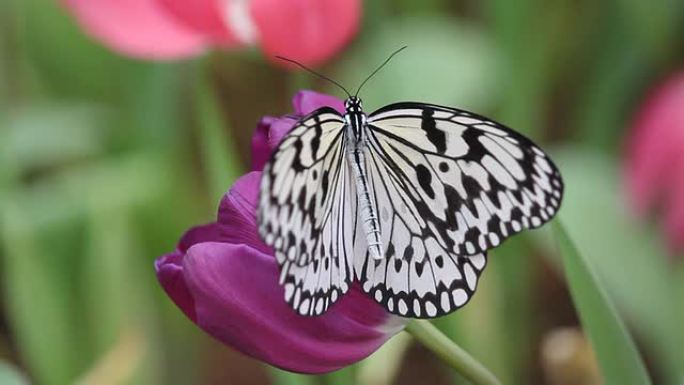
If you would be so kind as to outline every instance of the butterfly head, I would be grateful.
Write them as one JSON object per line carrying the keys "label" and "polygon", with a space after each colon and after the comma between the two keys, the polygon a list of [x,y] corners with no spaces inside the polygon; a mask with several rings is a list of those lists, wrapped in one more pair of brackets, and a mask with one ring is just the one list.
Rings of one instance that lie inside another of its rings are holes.
{"label": "butterfly head", "polygon": [[355,96],[350,96],[349,98],[345,100],[345,108],[348,114],[349,113],[357,113],[362,111],[362,103],[361,99]]}

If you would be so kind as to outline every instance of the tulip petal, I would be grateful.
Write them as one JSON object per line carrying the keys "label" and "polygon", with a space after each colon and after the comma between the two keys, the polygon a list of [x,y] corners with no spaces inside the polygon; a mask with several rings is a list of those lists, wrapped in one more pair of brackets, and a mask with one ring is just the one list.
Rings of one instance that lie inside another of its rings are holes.
{"label": "tulip petal", "polygon": [[[678,174],[680,175],[672,176],[673,182],[672,190],[669,195],[670,204],[666,214],[665,222],[666,231],[671,249],[675,252],[684,248],[684,174]],[[678,170],[684,170],[684,161],[679,166]]]}
{"label": "tulip petal", "polygon": [[188,28],[181,23],[174,19],[172,15],[154,0],[65,0],[65,4],[75,15],[77,19],[91,35],[112,49],[126,55],[147,59],[175,59],[196,55],[202,52],[207,41],[204,36]]}
{"label": "tulip petal", "polygon": [[176,251],[162,256],[155,260],[155,270],[159,281],[165,291],[178,307],[194,322],[196,322],[196,317],[193,299],[183,276],[182,260],[187,249],[198,243],[208,241],[220,241],[219,228],[218,224],[214,223],[195,227],[187,231],[181,238]]}
{"label": "tulip petal", "polygon": [[679,171],[684,169],[684,72],[680,74],[670,78],[646,98],[646,103],[640,108],[627,144],[626,175],[627,185],[631,200],[637,213],[644,214],[654,207],[662,211],[665,217],[665,228],[670,247],[675,251],[684,247],[684,178]]}
{"label": "tulip petal", "polygon": [[296,93],[292,102],[296,115],[305,116],[322,107],[331,107],[338,111],[341,115],[345,112],[344,103],[342,100],[336,97],[308,90],[303,90]]}
{"label": "tulip petal", "polygon": [[220,44],[225,47],[233,47],[242,44],[227,26],[224,18],[227,12],[226,7],[223,6],[226,1],[212,0],[195,0],[191,1],[183,0],[156,0],[180,21],[186,25],[189,29],[196,31],[205,35],[211,39],[213,43]]}
{"label": "tulip petal", "polygon": [[194,227],[184,233],[179,242],[177,249],[184,254],[191,246],[198,243],[214,241],[225,241],[221,236],[221,228],[215,223],[206,224]]}
{"label": "tulip petal", "polygon": [[359,0],[254,0],[250,3],[253,20],[259,31],[261,46],[269,58],[278,55],[287,57],[309,65],[319,64],[330,58],[341,50],[351,39],[358,30],[361,9]]}
{"label": "tulip petal", "polygon": [[297,119],[290,117],[277,118],[273,117],[263,117],[258,123],[252,139],[252,164],[253,170],[262,171],[269,158],[282,139],[292,128],[297,121]]}
{"label": "tulip petal", "polygon": [[221,241],[234,244],[245,244],[262,252],[272,254],[272,250],[259,238],[256,215],[260,181],[262,173],[257,171],[253,171],[243,176],[238,179],[228,193],[225,194],[221,201],[217,218],[217,226],[219,229]]}
{"label": "tulip petal", "polygon": [[626,171],[628,187],[635,207],[639,213],[644,213],[658,200],[667,194],[670,178],[667,177],[671,171],[684,163],[684,86],[684,74],[681,74],[657,89],[640,110],[635,120],[633,132],[628,141]]}
{"label": "tulip petal", "polygon": [[195,304],[191,294],[187,286],[183,273],[183,269],[181,263],[184,256],[181,252],[177,251],[176,252],[167,254],[160,257],[155,260],[155,271],[158,279],[162,287],[167,294],[189,319],[196,323],[197,319],[195,311]]}
{"label": "tulip petal", "polygon": [[357,289],[353,289],[325,314],[318,317],[303,317],[294,312],[283,300],[283,289],[278,283],[278,269],[274,257],[244,245],[209,242],[195,245],[189,249],[183,264],[185,278],[194,299],[198,325],[214,337],[246,354],[286,370],[307,373],[322,373],[338,369],[364,358],[376,350],[389,338],[403,327],[403,322],[396,317],[388,315],[381,307]]}

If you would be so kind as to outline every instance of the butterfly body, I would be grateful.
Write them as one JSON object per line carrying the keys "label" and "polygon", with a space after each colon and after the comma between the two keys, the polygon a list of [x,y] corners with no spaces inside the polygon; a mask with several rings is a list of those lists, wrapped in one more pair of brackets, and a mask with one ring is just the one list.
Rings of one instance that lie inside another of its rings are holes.
{"label": "butterfly body", "polygon": [[367,172],[365,168],[366,160],[365,153],[367,145],[367,118],[362,108],[361,100],[356,97],[351,97],[345,101],[345,113],[344,117],[346,125],[344,129],[348,153],[347,162],[353,171],[355,178],[355,187],[357,194],[360,216],[363,226],[370,256],[376,260],[382,259],[383,251],[377,212],[370,190]]}
{"label": "butterfly body", "polygon": [[395,103],[365,115],[359,98],[351,97],[345,101],[345,111],[342,115],[330,107],[324,107],[302,118],[282,141],[264,170],[258,214],[260,235],[273,248],[280,267],[286,301],[301,315],[321,315],[348,290],[353,282],[359,282],[364,292],[392,313],[408,317],[429,318],[443,315],[463,306],[474,295],[478,279],[486,264],[486,251],[497,246],[506,238],[527,228],[537,228],[550,219],[559,209],[563,188],[560,173],[545,153],[521,134],[480,115],[453,108],[414,102]]}

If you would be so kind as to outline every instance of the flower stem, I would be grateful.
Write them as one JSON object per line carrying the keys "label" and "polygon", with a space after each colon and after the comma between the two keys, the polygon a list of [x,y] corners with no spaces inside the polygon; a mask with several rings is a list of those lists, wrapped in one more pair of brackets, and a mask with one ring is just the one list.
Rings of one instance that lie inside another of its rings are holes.
{"label": "flower stem", "polygon": [[462,376],[475,385],[501,385],[501,382],[485,367],[447,337],[428,321],[424,320],[413,320],[406,326],[405,331],[412,335],[418,341],[428,348],[442,360],[461,374]]}

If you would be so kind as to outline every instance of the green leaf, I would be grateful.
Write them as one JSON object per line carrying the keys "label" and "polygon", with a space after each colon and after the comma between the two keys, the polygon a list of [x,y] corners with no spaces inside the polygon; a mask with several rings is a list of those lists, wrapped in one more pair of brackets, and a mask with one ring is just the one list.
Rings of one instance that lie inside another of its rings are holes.
{"label": "green leaf", "polygon": [[148,203],[159,196],[170,185],[173,171],[165,166],[166,159],[153,153],[135,153],[70,168],[64,171],[52,173],[36,182],[29,188],[4,191],[6,198],[0,201],[0,212],[10,206],[15,206],[22,214],[22,220],[12,226],[13,233],[19,233],[26,229],[30,234],[44,226],[61,226],[66,222],[84,217],[87,213],[87,207],[83,203],[86,196],[94,207],[104,210],[111,210]]}
{"label": "green leaf", "polygon": [[680,299],[675,295],[677,278],[669,262],[662,236],[635,219],[625,201],[626,196],[616,161],[602,153],[587,151],[577,147],[568,147],[563,150],[554,152],[554,159],[560,167],[566,186],[560,216],[570,237],[575,241],[580,253],[594,257],[589,262],[593,271],[598,275],[611,297],[635,330],[640,335],[645,346],[654,357],[653,364],[660,365],[669,383],[678,383],[682,372],[681,362],[684,358],[684,334],[681,327],[682,315],[676,314],[676,309],[682,308]]}
{"label": "green leaf", "polygon": [[26,213],[10,202],[3,207],[0,219],[0,245],[2,254],[3,290],[7,303],[9,321],[22,358],[37,383],[46,385],[71,383],[77,373],[81,342],[75,335],[73,325],[78,309],[69,289],[70,284],[56,267],[56,255],[41,244],[36,233],[28,230]]}
{"label": "green leaf", "polygon": [[613,304],[602,287],[596,274],[591,270],[591,266],[583,256],[577,250],[560,223],[556,221],[553,226],[559,249],[562,256],[566,277],[572,297],[579,314],[584,329],[587,333],[596,354],[605,382],[609,384],[636,385],[651,384],[644,365],[640,358],[633,341],[628,333]]}
{"label": "green leaf", "polygon": [[[88,246],[81,264],[80,288],[83,293],[83,318],[80,323],[84,335],[88,335],[89,349],[92,353],[89,369],[81,375],[82,384],[104,382],[105,378],[112,383],[143,384],[151,383],[160,373],[153,363],[164,353],[155,348],[154,326],[148,324],[153,315],[151,308],[153,296],[143,278],[148,274],[149,260],[141,253],[130,213],[133,205],[111,210],[103,208],[97,199],[84,198],[90,205],[90,219],[88,223]],[[117,365],[117,374],[108,373],[106,367]]]}
{"label": "green leaf", "polygon": [[29,106],[15,109],[5,117],[4,130],[0,131],[0,161],[12,164],[17,168],[17,172],[25,171],[35,167],[54,167],[61,164],[93,156],[103,151],[109,117],[105,109],[94,104],[76,103],[65,104],[56,103],[52,104],[33,104]]}

